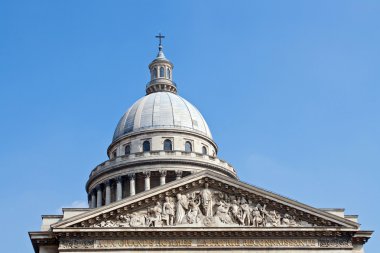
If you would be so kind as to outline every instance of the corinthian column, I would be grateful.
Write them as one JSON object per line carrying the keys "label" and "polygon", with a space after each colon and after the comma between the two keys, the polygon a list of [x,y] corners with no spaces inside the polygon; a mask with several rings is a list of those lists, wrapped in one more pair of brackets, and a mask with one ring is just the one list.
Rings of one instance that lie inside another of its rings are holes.
{"label": "corinthian column", "polygon": [[136,195],[135,194],[135,174],[130,174],[128,175],[130,182],[129,180],[130,184],[130,196]]}
{"label": "corinthian column", "polygon": [[164,185],[166,182],[166,177],[167,171],[165,170],[161,170],[159,171],[160,173],[160,185]]}
{"label": "corinthian column", "polygon": [[122,199],[122,177],[117,177],[116,180],[116,201],[118,201]]}
{"label": "corinthian column", "polygon": [[174,172],[176,172],[176,180],[181,179],[182,175],[182,171],[178,170]]}
{"label": "corinthian column", "polygon": [[144,171],[145,181],[145,191],[150,190],[150,171],[146,171],[145,173]]}
{"label": "corinthian column", "polygon": [[92,190],[91,195],[91,204],[90,208],[95,208],[96,206],[96,194],[94,190]]}
{"label": "corinthian column", "polygon": [[102,205],[102,190],[101,185],[98,185],[96,189],[97,191],[97,200],[96,207],[101,207]]}
{"label": "corinthian column", "polygon": [[106,180],[105,187],[105,205],[109,205],[111,202],[111,183],[109,179],[107,182]]}

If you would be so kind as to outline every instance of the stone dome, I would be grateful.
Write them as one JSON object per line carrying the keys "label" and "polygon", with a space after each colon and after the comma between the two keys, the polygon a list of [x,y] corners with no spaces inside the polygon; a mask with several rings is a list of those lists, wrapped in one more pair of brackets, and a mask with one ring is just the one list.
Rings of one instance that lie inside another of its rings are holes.
{"label": "stone dome", "polygon": [[165,92],[154,92],[143,97],[133,104],[123,116],[120,120],[114,132],[113,141],[117,140],[122,136],[141,131],[155,129],[173,129],[193,131],[212,139],[212,136],[207,124],[200,112],[190,103],[183,98],[173,93],[163,91]]}

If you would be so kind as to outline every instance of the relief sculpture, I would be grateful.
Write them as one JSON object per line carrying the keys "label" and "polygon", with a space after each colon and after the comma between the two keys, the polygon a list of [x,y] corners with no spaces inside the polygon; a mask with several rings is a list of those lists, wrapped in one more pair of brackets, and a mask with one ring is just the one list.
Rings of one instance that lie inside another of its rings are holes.
{"label": "relief sculpture", "polygon": [[226,227],[230,226],[263,227],[308,227],[312,225],[295,217],[288,213],[268,208],[264,203],[255,203],[243,196],[236,196],[211,189],[205,182],[203,189],[196,190],[185,194],[178,193],[175,197],[166,196],[164,200],[156,202],[153,206],[130,213],[117,215],[116,219],[98,222],[92,225],[92,227],[164,227],[168,226],[189,227]]}

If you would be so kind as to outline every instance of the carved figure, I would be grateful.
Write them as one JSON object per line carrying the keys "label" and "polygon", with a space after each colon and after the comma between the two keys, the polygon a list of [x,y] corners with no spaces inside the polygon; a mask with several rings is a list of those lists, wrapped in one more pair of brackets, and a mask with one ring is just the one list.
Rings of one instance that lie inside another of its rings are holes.
{"label": "carved figure", "polygon": [[254,227],[258,227],[262,225],[263,219],[263,218],[257,206],[253,208],[252,213],[252,218],[253,216],[252,222]]}
{"label": "carved figure", "polygon": [[130,227],[131,216],[128,214],[126,215],[120,215],[118,218],[120,222],[119,225],[121,227]]}
{"label": "carved figure", "polygon": [[146,216],[139,214],[135,212],[134,211],[131,215],[130,226],[133,227],[144,227],[145,225]]}
{"label": "carved figure", "polygon": [[268,218],[267,218],[269,214],[267,210],[266,209],[266,205],[262,206],[259,203],[257,206],[262,216],[263,222],[262,221],[262,226],[266,227],[267,226]]}
{"label": "carved figure", "polygon": [[186,214],[186,210],[188,210],[188,200],[186,195],[182,195],[178,193],[177,195],[176,212],[175,220],[175,224],[182,224],[185,216]]}
{"label": "carved figure", "polygon": [[200,192],[201,199],[204,212],[204,215],[208,217],[212,217],[213,215],[213,206],[212,193],[208,188],[208,183],[205,183],[205,188],[202,190]]}
{"label": "carved figure", "polygon": [[285,227],[292,227],[299,226],[296,221],[294,216],[292,216],[287,213],[286,213],[282,219],[282,221],[281,225]]}
{"label": "carved figure", "polygon": [[161,222],[161,218],[162,208],[160,203],[158,202],[157,201],[156,206],[148,210],[147,225],[149,227],[153,225],[154,227],[158,227],[159,226]]}
{"label": "carved figure", "polygon": [[239,215],[240,211],[240,208],[238,204],[236,199],[233,199],[231,206],[230,205],[231,210],[231,214],[233,222],[236,223],[241,224],[240,213]]}
{"label": "carved figure", "polygon": [[175,212],[174,208],[175,208],[174,204],[169,197],[165,197],[165,202],[163,205],[162,220],[165,221],[167,226],[173,226],[174,222],[174,216]]}
{"label": "carved figure", "polygon": [[244,225],[249,225],[251,224],[250,215],[250,207],[248,203],[245,199],[244,196],[241,200],[241,223]]}
{"label": "carved figure", "polygon": [[199,223],[200,219],[201,212],[199,208],[200,204],[200,203],[199,199],[197,202],[193,197],[189,202],[189,210],[186,216],[186,219],[189,224]]}
{"label": "carved figure", "polygon": [[280,219],[281,219],[280,215],[278,215],[273,209],[272,211],[268,211],[270,212],[266,215],[266,226],[269,227],[278,227],[280,224]]}
{"label": "carved figure", "polygon": [[230,204],[226,203],[223,200],[218,203],[218,206],[216,210],[216,216],[220,221],[221,222],[227,224],[233,224],[233,222],[229,214]]}
{"label": "carved figure", "polygon": [[114,227],[118,225],[117,223],[111,220],[106,220],[108,221],[102,221],[98,224],[95,224],[94,227]]}

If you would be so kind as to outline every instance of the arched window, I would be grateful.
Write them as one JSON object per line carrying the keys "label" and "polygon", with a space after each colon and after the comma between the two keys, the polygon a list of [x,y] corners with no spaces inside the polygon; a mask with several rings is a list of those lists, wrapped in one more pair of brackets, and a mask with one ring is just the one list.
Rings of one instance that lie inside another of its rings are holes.
{"label": "arched window", "polygon": [[207,155],[207,149],[204,145],[202,148],[202,153],[203,155]]}
{"label": "arched window", "polygon": [[116,150],[112,152],[112,158],[116,158],[117,157],[117,153]]}
{"label": "arched window", "polygon": [[150,151],[151,146],[150,148],[150,142],[147,140],[143,142],[143,152],[146,152]]}
{"label": "arched window", "polygon": [[172,149],[172,141],[168,139],[167,138],[164,142],[164,151],[172,151],[173,147]]}
{"label": "arched window", "polygon": [[129,144],[125,146],[125,155],[129,155],[131,150],[131,148]]}
{"label": "arched window", "polygon": [[171,79],[171,72],[169,68],[167,70],[167,78],[170,79]]}
{"label": "arched window", "polygon": [[153,77],[156,78],[157,78],[157,68],[154,68],[153,71]]}
{"label": "arched window", "polygon": [[187,141],[186,140],[185,147],[185,152],[192,152],[192,146],[191,142]]}
{"label": "arched window", "polygon": [[160,67],[160,77],[164,77],[164,67]]}

